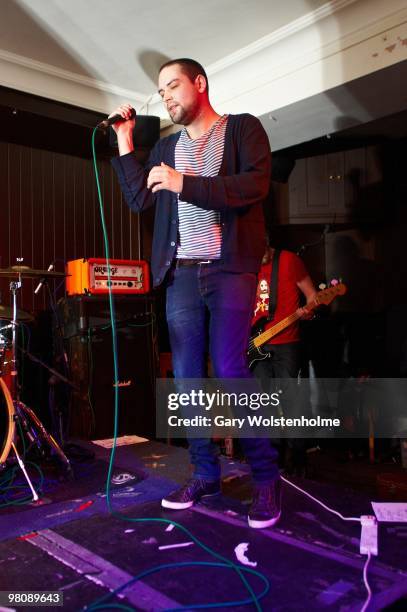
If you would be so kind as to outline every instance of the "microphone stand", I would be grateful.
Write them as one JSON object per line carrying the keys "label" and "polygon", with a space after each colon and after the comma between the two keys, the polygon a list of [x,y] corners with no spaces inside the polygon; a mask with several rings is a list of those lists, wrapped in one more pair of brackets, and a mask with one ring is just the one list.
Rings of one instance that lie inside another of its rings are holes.
{"label": "microphone stand", "polygon": [[21,274],[18,274],[18,281],[10,281],[10,291],[12,295],[13,308],[12,329],[12,354],[11,361],[12,365],[11,376],[11,388],[10,390],[13,401],[19,401],[19,393],[17,377],[16,357],[17,337],[17,291],[22,287]]}

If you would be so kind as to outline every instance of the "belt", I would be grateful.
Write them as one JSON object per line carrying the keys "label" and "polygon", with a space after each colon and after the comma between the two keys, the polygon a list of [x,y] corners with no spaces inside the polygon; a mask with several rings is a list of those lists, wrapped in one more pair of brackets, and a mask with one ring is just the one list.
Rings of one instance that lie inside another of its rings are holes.
{"label": "belt", "polygon": [[201,260],[193,258],[177,258],[175,262],[175,267],[180,267],[198,265],[206,264],[210,264],[217,260]]}

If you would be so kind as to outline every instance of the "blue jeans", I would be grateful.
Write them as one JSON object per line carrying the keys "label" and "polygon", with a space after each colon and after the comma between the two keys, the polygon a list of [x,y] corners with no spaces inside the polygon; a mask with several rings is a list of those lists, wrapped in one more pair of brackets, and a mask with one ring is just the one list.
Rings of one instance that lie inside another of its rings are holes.
{"label": "blue jeans", "polygon": [[[172,268],[167,285],[167,318],[173,361],[174,374],[176,378],[206,378],[206,355],[209,351],[215,378],[252,378],[246,359],[246,351],[252,316],[256,290],[257,278],[255,274],[245,273],[238,274],[221,271],[218,261],[213,263]],[[278,477],[277,452],[270,444],[268,439],[251,439],[240,439],[241,446],[252,471],[253,478],[256,483],[264,483],[271,482]],[[195,477],[213,481],[220,479],[219,449],[210,439],[191,439],[189,441],[189,449]]]}

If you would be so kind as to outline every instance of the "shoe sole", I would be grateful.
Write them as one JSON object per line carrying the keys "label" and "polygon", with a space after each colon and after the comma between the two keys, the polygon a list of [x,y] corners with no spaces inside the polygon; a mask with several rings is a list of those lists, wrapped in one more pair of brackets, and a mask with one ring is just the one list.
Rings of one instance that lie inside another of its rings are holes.
{"label": "shoe sole", "polygon": [[212,497],[219,496],[221,492],[220,491],[215,493],[211,494],[204,495],[199,498],[199,500],[187,502],[173,502],[166,499],[162,499],[161,506],[165,508],[170,509],[178,510],[187,509],[191,507],[200,500]]}
{"label": "shoe sole", "polygon": [[276,524],[280,518],[281,514],[281,512],[280,512],[277,517],[263,521],[255,520],[248,518],[248,523],[249,527],[256,529],[260,529],[272,526]]}

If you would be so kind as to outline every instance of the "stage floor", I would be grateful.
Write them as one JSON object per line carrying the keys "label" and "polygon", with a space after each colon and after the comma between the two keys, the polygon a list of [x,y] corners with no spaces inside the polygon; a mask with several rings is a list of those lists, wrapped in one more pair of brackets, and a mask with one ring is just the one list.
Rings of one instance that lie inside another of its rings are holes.
{"label": "stage floor", "polygon": [[[85,446],[95,452],[95,458],[74,465],[76,478],[71,482],[59,482],[55,470],[45,482],[45,501],[35,505],[12,506],[0,509],[0,591],[26,590],[63,592],[64,601],[63,610],[79,610],[102,597],[112,594],[98,609],[109,609],[112,603],[136,610],[197,609],[199,605],[223,602],[235,611],[255,609],[254,603],[238,604],[251,598],[234,568],[197,565],[192,563],[219,562],[191,539],[191,535],[233,563],[256,570],[267,577],[271,588],[259,602],[262,610],[360,610],[366,597],[362,574],[365,558],[359,554],[360,526],[356,523],[344,522],[287,485],[283,483],[283,514],[275,528],[263,530],[248,529],[246,512],[250,499],[250,479],[246,465],[223,457],[223,496],[210,503],[200,503],[190,510],[174,512],[161,508],[160,498],[189,476],[188,452],[184,449],[155,442],[142,442],[117,448],[113,475],[130,474],[121,484],[111,484],[111,499],[114,515],[108,512],[105,493],[109,450],[89,443]],[[402,598],[407,596],[407,557],[405,553],[407,526],[391,524],[379,526],[379,556],[372,559],[368,573],[373,595],[369,610],[380,610],[391,605],[403,607]],[[371,513],[370,496],[337,484],[324,484],[296,477],[291,480],[346,516],[356,516]],[[179,562],[185,565],[145,575],[118,594],[112,592],[153,567]],[[245,574],[255,593],[260,594],[265,587],[258,576]],[[245,566],[238,561],[235,550],[241,544],[247,544],[246,557],[251,565]],[[10,604],[9,609],[21,609]]]}

